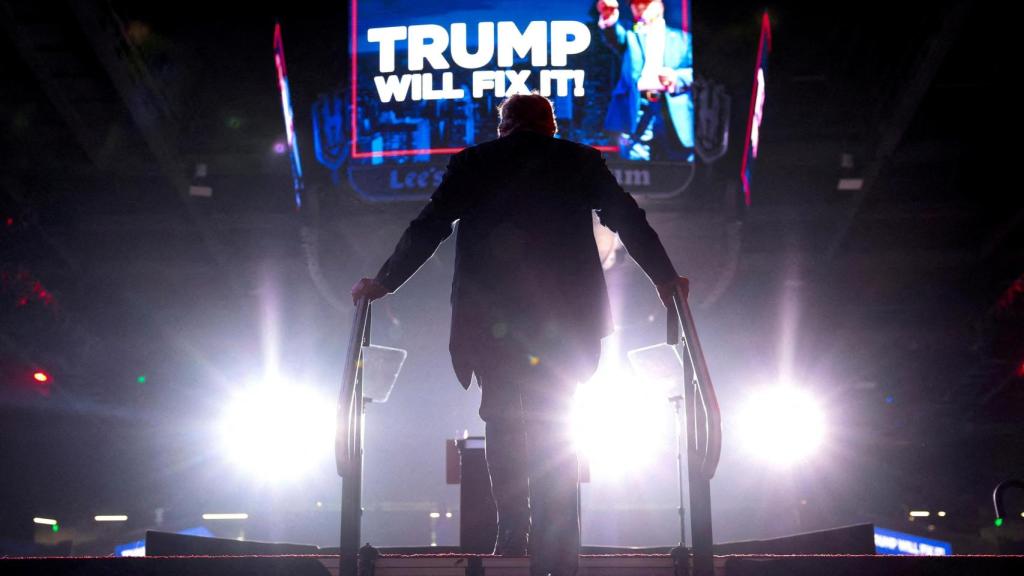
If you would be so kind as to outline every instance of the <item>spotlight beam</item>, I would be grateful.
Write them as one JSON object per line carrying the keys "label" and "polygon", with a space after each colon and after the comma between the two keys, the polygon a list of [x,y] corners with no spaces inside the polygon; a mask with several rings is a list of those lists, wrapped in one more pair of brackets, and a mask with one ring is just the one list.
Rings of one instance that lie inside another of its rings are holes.
{"label": "spotlight beam", "polygon": [[816,452],[823,442],[826,433],[824,413],[813,397],[805,390],[791,386],[774,386],[758,389],[753,392],[736,418],[738,432],[748,451],[754,456],[775,466],[784,467],[805,461]]}

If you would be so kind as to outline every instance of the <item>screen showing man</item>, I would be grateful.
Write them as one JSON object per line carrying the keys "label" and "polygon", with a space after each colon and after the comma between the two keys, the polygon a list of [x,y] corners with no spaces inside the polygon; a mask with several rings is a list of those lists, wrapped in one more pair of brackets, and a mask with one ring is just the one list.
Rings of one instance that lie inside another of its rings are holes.
{"label": "screen showing man", "polygon": [[352,1],[349,16],[349,64],[340,88],[322,92],[311,108],[313,144],[317,162],[312,179],[340,188],[346,183],[358,195],[375,203],[426,199],[438,185],[452,153],[496,138],[497,124],[494,110],[509,95],[536,93],[550,99],[559,118],[558,137],[583,143],[602,151],[615,178],[628,192],[646,198],[669,198],[682,192],[694,175],[694,125],[692,47],[689,30],[689,0],[643,0],[633,3],[609,0],[548,0],[542,4],[520,0],[469,1],[451,0],[441,5],[404,0]]}
{"label": "screen showing man", "polygon": [[591,145],[626,160],[692,162],[693,108],[689,92],[693,77],[690,35],[678,26],[688,17],[684,2],[668,10],[661,0],[640,0],[630,5],[632,22],[620,17],[616,0],[603,0],[595,6],[590,0],[551,0],[545,3],[506,1],[490,3],[450,0],[440,9],[428,4],[400,0],[392,2],[352,2],[352,9],[350,158],[362,164],[429,162],[432,156],[447,155],[495,137],[494,109],[506,96],[535,92],[553,100],[560,123],[560,136]]}

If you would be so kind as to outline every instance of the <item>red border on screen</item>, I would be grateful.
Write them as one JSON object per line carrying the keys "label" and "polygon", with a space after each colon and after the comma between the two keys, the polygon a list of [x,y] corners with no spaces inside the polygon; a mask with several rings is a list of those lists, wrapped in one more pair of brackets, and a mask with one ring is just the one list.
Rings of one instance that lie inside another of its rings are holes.
{"label": "red border on screen", "polygon": [[742,158],[741,173],[741,179],[744,196],[745,206],[751,206],[751,197],[750,184],[747,171],[751,145],[751,141],[758,87],[758,74],[763,65],[764,51],[765,47],[771,53],[771,26],[768,12],[764,11],[762,18],[754,76],[754,84],[751,97],[744,149]]}

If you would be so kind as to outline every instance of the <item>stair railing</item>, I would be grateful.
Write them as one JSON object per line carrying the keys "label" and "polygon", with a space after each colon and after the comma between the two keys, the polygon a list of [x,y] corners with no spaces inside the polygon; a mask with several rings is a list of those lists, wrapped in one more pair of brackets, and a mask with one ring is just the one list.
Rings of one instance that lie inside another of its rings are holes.
{"label": "stair railing", "polygon": [[363,393],[363,372],[362,349],[369,344],[371,321],[369,298],[358,299],[347,346],[340,393],[337,405],[335,450],[337,473],[342,479],[340,550],[340,576],[358,576],[358,557],[361,535],[363,456],[363,419],[365,408]]}
{"label": "stair railing", "polygon": [[713,576],[713,539],[711,507],[710,481],[715,475],[720,458],[722,441],[720,409],[693,318],[684,292],[678,287],[673,295],[674,306],[668,309],[667,341],[669,345],[682,347],[681,357],[684,361],[684,372],[685,432],[687,449],[687,466],[690,502],[693,563],[695,576]]}

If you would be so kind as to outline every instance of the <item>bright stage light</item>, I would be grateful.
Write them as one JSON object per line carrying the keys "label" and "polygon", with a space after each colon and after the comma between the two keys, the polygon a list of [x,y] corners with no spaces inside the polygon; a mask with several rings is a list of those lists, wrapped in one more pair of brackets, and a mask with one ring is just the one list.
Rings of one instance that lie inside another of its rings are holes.
{"label": "bright stage light", "polygon": [[203,520],[245,520],[249,517],[247,513],[205,513],[201,515]]}
{"label": "bright stage light", "polygon": [[572,419],[573,434],[576,446],[582,457],[587,459],[594,477],[617,477],[629,472],[641,471],[654,462],[658,454],[672,442],[672,410],[665,394],[626,371],[600,373],[580,387],[576,395]]}
{"label": "bright stage light", "polygon": [[824,412],[807,392],[791,386],[777,386],[759,389],[753,393],[735,419],[737,430],[742,441],[754,456],[776,465],[783,466],[805,460],[816,451],[823,441],[826,433]]}
{"label": "bright stage light", "polygon": [[221,424],[222,445],[229,459],[263,481],[295,480],[329,457],[333,448],[335,407],[330,399],[308,388],[280,383],[273,383],[247,389],[235,396],[226,409]]}

